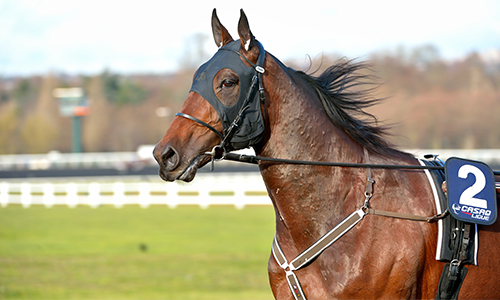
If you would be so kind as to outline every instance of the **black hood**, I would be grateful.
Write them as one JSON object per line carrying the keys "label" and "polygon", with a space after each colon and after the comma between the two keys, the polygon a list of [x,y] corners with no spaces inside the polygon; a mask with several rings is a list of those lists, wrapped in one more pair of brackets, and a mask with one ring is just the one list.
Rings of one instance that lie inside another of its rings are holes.
{"label": "black hood", "polygon": [[[218,52],[208,61],[199,68],[190,90],[196,92],[205,99],[213,106],[222,122],[224,136],[228,135],[228,129],[236,118],[243,107],[250,106],[244,112],[238,125],[230,141],[227,141],[227,151],[242,149],[254,145],[260,141],[264,132],[264,121],[262,115],[259,98],[258,88],[258,82],[253,83],[255,87],[252,88],[252,80],[260,80],[260,75],[255,68],[259,68],[263,71],[262,66],[265,55],[265,51],[259,42],[260,52],[257,64],[256,66],[247,60],[253,67],[248,67],[242,60],[241,56],[246,60],[239,52],[240,48],[240,41],[236,40],[220,48]],[[220,102],[213,89],[213,82],[214,78],[219,71],[228,68],[239,74],[240,90],[237,102],[232,106],[227,106]]]}

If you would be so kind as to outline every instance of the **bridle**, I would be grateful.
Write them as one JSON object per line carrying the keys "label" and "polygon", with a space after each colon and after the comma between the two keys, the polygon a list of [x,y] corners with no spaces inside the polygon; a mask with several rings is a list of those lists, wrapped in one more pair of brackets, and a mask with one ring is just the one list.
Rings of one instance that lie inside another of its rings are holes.
{"label": "bridle", "polygon": [[230,48],[221,47],[219,50],[229,51],[236,54],[244,60],[254,69],[254,73],[251,79],[250,87],[236,116],[227,129],[222,132],[219,131],[207,123],[191,115],[185,113],[179,112],[176,115],[193,121],[207,128],[216,134],[221,140],[219,144],[213,147],[212,151],[203,153],[203,154],[211,156],[211,170],[213,170],[215,160],[221,160],[234,148],[231,144],[231,141],[241,122],[245,116],[246,111],[250,108],[252,104],[251,101],[256,101],[256,92],[258,92],[260,103],[259,105],[265,118],[265,95],[261,77],[265,70],[263,67],[265,56],[265,50],[260,42],[256,41],[259,48],[259,56],[257,60],[257,64],[254,64],[238,51],[236,51]]}

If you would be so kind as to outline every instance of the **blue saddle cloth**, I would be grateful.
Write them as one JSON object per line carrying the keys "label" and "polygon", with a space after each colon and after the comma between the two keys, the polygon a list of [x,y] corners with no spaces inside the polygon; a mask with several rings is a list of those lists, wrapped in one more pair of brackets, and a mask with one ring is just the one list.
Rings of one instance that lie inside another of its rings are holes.
{"label": "blue saddle cloth", "polygon": [[[467,223],[457,220],[449,214],[447,217],[440,221],[440,233],[438,239],[438,243],[436,259],[441,261],[448,262],[452,261],[456,256],[456,252],[461,250],[456,248],[462,238]],[[436,205],[440,206],[442,212],[444,212],[448,207],[447,195],[442,190],[442,184],[445,180],[445,175],[444,170],[427,170],[432,178],[436,193],[437,193]],[[478,247],[477,232],[477,224],[470,224],[470,242],[468,246],[467,258],[461,263],[477,265],[477,251]],[[433,155],[430,155],[425,158],[433,157],[431,159],[421,160],[425,165],[432,166],[444,166],[444,163]]]}

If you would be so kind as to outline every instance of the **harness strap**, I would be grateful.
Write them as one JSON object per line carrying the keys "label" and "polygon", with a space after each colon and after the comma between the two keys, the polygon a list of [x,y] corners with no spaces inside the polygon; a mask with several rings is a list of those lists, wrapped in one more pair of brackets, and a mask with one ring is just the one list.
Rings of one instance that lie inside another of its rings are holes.
{"label": "harness strap", "polygon": [[[272,252],[275,259],[283,270],[285,271],[288,284],[293,296],[295,300],[307,300],[299,281],[294,272],[295,271],[305,266],[321,254],[325,249],[329,247],[358,223],[367,213],[366,211],[369,205],[369,199],[372,197],[374,180],[371,178],[372,174],[370,168],[367,168],[367,183],[365,191],[365,205],[360,209],[354,212],[329,231],[313,244],[301,253],[289,263],[288,262],[278,242],[276,235],[273,241]],[[369,164],[369,158],[368,151],[364,148],[365,162]]]}
{"label": "harness strap", "polygon": [[[375,182],[372,177],[372,172],[370,167],[366,167],[367,173],[367,180],[366,184],[365,193],[364,192],[365,198],[364,206],[367,210],[369,207],[369,201],[371,198],[373,194],[373,185]],[[364,151],[365,161],[366,164],[370,164],[370,161],[369,154],[366,148],[363,148]]]}
{"label": "harness strap", "polygon": [[330,246],[353,227],[364,217],[365,213],[363,210],[357,210],[341,222],[317,241],[312,245],[301,253],[295,259],[291,261],[290,265],[290,269],[293,271],[301,268],[321,254],[324,250]]}
{"label": "harness strap", "polygon": [[288,262],[280,247],[276,235],[273,241],[272,252],[275,259],[283,270],[286,272],[286,277],[291,291],[295,299],[306,299],[299,282],[293,271],[297,270],[307,265],[311,261],[321,254],[322,252],[355,226],[358,222],[362,220],[365,215],[364,211],[360,209],[356,211],[346,218],[312,245],[305,250],[289,263]]}
{"label": "harness strap", "polygon": [[368,214],[389,217],[402,219],[416,221],[423,221],[429,223],[433,223],[438,221],[441,219],[445,218],[449,213],[449,209],[444,212],[430,217],[407,214],[395,212],[391,212],[387,211],[371,209],[367,209],[366,212]]}
{"label": "harness strap", "polygon": [[285,270],[286,274],[287,281],[292,294],[296,300],[306,300],[306,298],[303,291],[299,281],[295,274],[291,270],[287,270],[289,266],[288,262],[279,245],[275,236],[272,247],[272,252],[275,259],[281,267]]}
{"label": "harness strap", "polygon": [[[370,167],[367,167],[367,180],[365,192],[365,198],[366,196],[364,207],[363,207],[366,214],[370,214],[375,215],[396,218],[417,221],[424,221],[430,223],[435,222],[441,219],[446,217],[449,213],[448,209],[444,213],[429,217],[424,216],[420,216],[408,214],[371,209],[369,208],[370,206],[369,201],[373,194],[373,185],[375,182],[372,177],[372,172]],[[365,162],[366,164],[370,165],[370,161],[369,154],[366,148],[364,148]]]}

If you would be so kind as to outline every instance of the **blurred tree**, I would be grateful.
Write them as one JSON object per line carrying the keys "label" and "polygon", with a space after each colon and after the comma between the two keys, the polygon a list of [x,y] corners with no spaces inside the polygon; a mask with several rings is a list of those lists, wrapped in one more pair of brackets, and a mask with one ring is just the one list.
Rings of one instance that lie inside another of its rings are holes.
{"label": "blurred tree", "polygon": [[38,86],[34,82],[37,78],[21,78],[15,86],[12,92],[11,97],[21,106],[28,105],[35,102],[37,96],[37,92]]}
{"label": "blurred tree", "polygon": [[83,147],[85,151],[96,152],[104,151],[108,150],[111,151],[113,150],[108,141],[110,138],[110,123],[114,121],[111,115],[112,111],[108,102],[107,102],[103,92],[102,76],[95,76],[90,78],[89,78],[86,89],[91,111],[90,115],[86,116],[83,121],[82,136],[83,134]]}
{"label": "blurred tree", "polygon": [[[16,139],[17,149],[23,153],[44,153],[57,148],[58,134],[58,123],[59,119],[57,103],[53,100],[52,91],[57,85],[57,79],[50,74],[42,78],[36,78],[40,84],[35,88],[28,79],[22,79],[14,90],[13,95],[20,108],[25,114],[24,121],[18,123],[21,127],[19,131],[21,134],[21,139]],[[29,105],[32,101],[34,105]]]}
{"label": "blurred tree", "polygon": [[3,90],[0,93],[0,103],[3,103],[8,101],[9,100],[9,96],[7,92]]}
{"label": "blurred tree", "polygon": [[21,130],[21,135],[23,142],[24,146],[21,150],[22,153],[29,153],[33,154],[40,153],[46,153],[54,149],[54,145],[57,137],[57,128],[53,124],[48,118],[41,114],[34,114],[29,116]]}
{"label": "blurred tree", "polygon": [[[50,77],[8,78],[0,77],[0,151],[34,152],[26,146],[32,145],[42,151],[48,151],[50,147],[41,145],[52,140],[51,145],[62,152],[71,150],[71,118],[60,117],[48,93],[54,85],[63,86],[84,86],[89,98],[92,111],[91,115],[83,118],[83,143],[85,151],[116,151],[135,150],[140,144],[154,144],[159,140],[187,97],[195,69],[208,58],[205,49],[207,38],[199,34],[186,39],[186,51],[178,72],[170,74],[119,75],[106,71],[99,75],[88,78],[83,85],[81,77],[60,74]],[[399,47],[395,49],[376,53],[369,58],[372,68],[383,84],[373,96],[389,99],[369,110],[381,121],[396,125],[392,129],[394,143],[404,148],[458,147],[477,148],[500,148],[500,136],[495,129],[500,127],[500,74],[500,61],[485,61],[483,54],[472,53],[460,60],[448,61],[442,59],[437,49],[429,44],[414,48]],[[338,60],[339,54],[325,54],[317,57],[287,62],[291,67],[319,75],[325,68]],[[171,114],[161,117],[155,113],[158,108],[168,108]]]}
{"label": "blurred tree", "polygon": [[105,98],[111,103],[118,105],[136,104],[144,101],[147,96],[147,92],[139,86],[132,82],[130,79],[124,78],[118,75],[110,73],[108,70],[101,74]]}
{"label": "blurred tree", "polygon": [[18,131],[18,109],[16,104],[13,100],[9,102],[6,102],[0,105],[0,154],[9,154],[16,153],[17,147],[16,139]]}
{"label": "blurred tree", "polygon": [[59,105],[57,101],[53,95],[53,90],[60,86],[59,82],[56,77],[52,74],[48,74],[42,78],[41,85],[38,92],[35,110],[38,114],[42,115],[46,118],[53,121],[55,123],[57,123],[59,116]]}
{"label": "blurred tree", "polygon": [[438,49],[433,45],[424,45],[415,47],[410,53],[411,53],[408,58],[409,63],[418,67],[422,68],[426,68],[440,60],[440,54]]}

